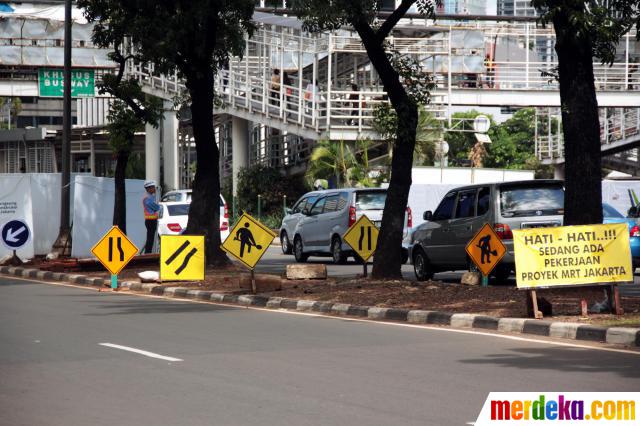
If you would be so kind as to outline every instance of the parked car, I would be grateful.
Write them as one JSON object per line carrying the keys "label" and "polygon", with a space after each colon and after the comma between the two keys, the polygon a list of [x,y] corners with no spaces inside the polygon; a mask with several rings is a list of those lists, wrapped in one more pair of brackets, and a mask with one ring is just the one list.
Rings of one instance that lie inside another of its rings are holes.
{"label": "parked car", "polygon": [[627,218],[613,207],[607,203],[603,203],[603,223],[627,223],[630,235],[630,244],[633,266],[635,268],[640,266],[640,227],[636,224],[636,220],[633,218]]}
{"label": "parked car", "polygon": [[[192,190],[176,190],[168,192],[162,196],[160,203],[161,208],[159,212],[158,227],[158,235],[179,235],[183,233],[187,226],[189,207],[190,207]],[[221,240],[224,241],[229,234],[229,220],[227,204],[222,195],[220,195],[220,230]]]}
{"label": "parked car", "polygon": [[[359,260],[351,248],[341,239],[349,227],[359,219],[362,215],[366,215],[375,225],[380,226],[387,193],[385,189],[361,188],[350,188],[318,191],[313,191],[302,196],[282,221],[280,233],[284,253],[293,253],[297,262],[305,262],[310,255],[321,256],[331,256],[336,264],[344,263],[350,255]],[[412,225],[411,209],[407,207],[405,218],[404,236]],[[408,251],[403,249],[404,262],[408,257]]]}
{"label": "parked car", "polygon": [[409,254],[418,280],[426,280],[431,278],[435,272],[468,269],[473,265],[466,253],[465,248],[468,243],[485,223],[489,223],[507,248],[507,252],[492,273],[500,282],[506,280],[515,268],[512,229],[561,226],[564,212],[564,195],[563,182],[555,180],[532,180],[466,186],[454,189],[446,194],[435,211],[425,211],[423,217],[426,222],[417,227],[412,234]]}

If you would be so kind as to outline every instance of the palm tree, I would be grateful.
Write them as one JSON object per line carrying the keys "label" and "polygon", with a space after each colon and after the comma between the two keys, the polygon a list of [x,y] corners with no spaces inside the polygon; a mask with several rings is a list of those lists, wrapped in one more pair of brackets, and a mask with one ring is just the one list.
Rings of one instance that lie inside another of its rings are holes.
{"label": "palm tree", "polygon": [[311,155],[306,177],[312,184],[315,179],[326,179],[335,178],[337,187],[344,185],[350,186],[349,175],[349,170],[357,163],[351,147],[343,141],[338,141],[320,140]]}

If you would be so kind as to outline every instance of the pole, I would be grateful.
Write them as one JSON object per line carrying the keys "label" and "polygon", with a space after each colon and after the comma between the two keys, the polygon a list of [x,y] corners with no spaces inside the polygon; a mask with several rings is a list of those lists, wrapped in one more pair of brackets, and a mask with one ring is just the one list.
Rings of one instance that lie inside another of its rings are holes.
{"label": "pole", "polygon": [[117,291],[118,289],[118,276],[116,275],[111,275],[111,286],[112,290]]}
{"label": "pole", "polygon": [[366,278],[367,278],[367,273],[368,275],[367,268],[367,261],[363,259],[363,277]]}
{"label": "pole", "polygon": [[261,196],[259,193],[258,198],[257,211],[258,219],[261,219]]}
{"label": "pole", "polygon": [[59,255],[65,255],[71,253],[65,253],[70,246],[70,162],[71,156],[70,149],[71,123],[72,119],[71,114],[71,47],[72,41],[71,0],[65,0],[64,63],[63,118],[62,159],[61,200],[61,215],[59,233],[52,250]]}
{"label": "pole", "polygon": [[255,280],[255,274],[254,269],[251,269],[250,275],[251,277],[251,285],[252,293],[255,294],[257,293],[256,283]]}
{"label": "pole", "polygon": [[488,276],[483,274],[482,275],[481,283],[482,287],[487,287],[488,285]]}
{"label": "pole", "polygon": [[287,196],[285,195],[283,195],[283,212],[286,216],[287,202]]}

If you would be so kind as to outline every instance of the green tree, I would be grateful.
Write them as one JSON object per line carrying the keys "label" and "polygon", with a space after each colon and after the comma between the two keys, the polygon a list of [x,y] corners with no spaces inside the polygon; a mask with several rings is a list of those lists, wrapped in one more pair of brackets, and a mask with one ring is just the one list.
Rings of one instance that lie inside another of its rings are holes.
{"label": "green tree", "polygon": [[418,60],[390,51],[386,39],[412,6],[417,5],[418,9],[424,16],[434,18],[436,1],[428,0],[402,0],[392,13],[381,23],[376,22],[376,15],[383,5],[382,0],[291,0],[290,5],[303,21],[306,29],[313,31],[334,30],[346,25],[352,27],[357,33],[398,117],[398,122],[392,160],[391,175],[380,233],[377,245],[377,254],[374,259],[372,276],[376,278],[401,278],[402,232],[409,191],[411,184],[411,172],[418,120],[418,104],[426,105],[429,101],[429,92],[433,86],[432,81],[422,71]]}
{"label": "green tree", "polygon": [[220,191],[219,152],[215,141],[213,121],[214,95],[214,78],[218,69],[228,62],[230,55],[241,55],[245,46],[244,35],[253,31],[254,25],[251,20],[256,2],[252,0],[78,0],[78,6],[84,8],[86,17],[95,23],[93,38],[100,47],[118,44],[125,37],[130,41],[132,49],[127,49],[126,58],[134,61],[154,63],[156,72],[170,75],[175,71],[184,79],[191,105],[193,130],[197,158],[192,200],[186,233],[205,235],[206,254],[207,264],[224,266],[230,261],[220,248],[219,221],[219,195]]}
{"label": "green tree", "polygon": [[535,108],[526,108],[519,110],[509,119],[498,125],[492,134],[492,143],[487,145],[487,154],[484,163],[486,167],[513,169],[522,169],[527,166],[535,156]]}
{"label": "green tree", "polygon": [[7,121],[0,123],[1,128],[17,128],[17,118],[18,114],[22,111],[22,103],[20,98],[16,97],[0,97],[0,114],[7,114]]}
{"label": "green tree", "polygon": [[352,148],[349,143],[341,140],[337,141],[322,140],[317,143],[311,154],[306,176],[308,184],[312,185],[316,179],[334,179],[335,183],[338,188],[352,186],[349,177],[349,170],[353,168],[356,164],[356,160]]}
{"label": "green tree", "polygon": [[[476,145],[477,141],[473,132],[468,130],[470,127],[468,123],[472,122],[478,115],[487,115],[475,110],[454,113],[452,117],[461,127],[464,123],[466,131],[455,131],[463,129],[461,128],[446,132],[444,138],[449,146],[449,152],[448,156],[452,165],[458,165],[463,164],[472,159],[472,154],[475,153],[476,161],[484,162],[487,153],[486,148],[482,149]],[[498,139],[499,130],[490,115],[488,115],[491,125],[488,134],[492,141]],[[479,160],[478,155],[482,156]]]}
{"label": "green tree", "polygon": [[616,47],[624,34],[640,23],[640,0],[581,1],[575,0],[531,0],[541,14],[543,24],[552,23],[556,34],[555,48],[558,58],[557,78],[559,82],[565,150],[565,201],[564,224],[569,225],[602,223],[601,192],[601,148],[598,107],[594,82],[593,57],[605,64],[612,64],[615,57]]}

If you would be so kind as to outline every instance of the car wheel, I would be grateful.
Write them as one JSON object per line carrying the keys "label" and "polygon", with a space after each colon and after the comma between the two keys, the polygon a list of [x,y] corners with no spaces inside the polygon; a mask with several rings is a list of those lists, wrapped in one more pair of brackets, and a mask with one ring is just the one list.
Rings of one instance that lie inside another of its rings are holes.
{"label": "car wheel", "polygon": [[508,280],[511,274],[511,270],[510,266],[506,265],[500,265],[499,263],[491,273],[495,278],[497,284],[504,284],[504,285],[508,284]]}
{"label": "car wheel", "polygon": [[280,238],[281,240],[281,247],[283,254],[291,254],[292,252],[292,247],[287,234],[286,231],[283,231]]}
{"label": "car wheel", "polygon": [[333,238],[331,246],[331,252],[333,259],[334,264],[342,264],[346,263],[347,259],[347,255],[343,251],[341,248],[341,239],[337,236]]}
{"label": "car wheel", "polygon": [[430,280],[434,274],[429,261],[426,255],[423,250],[417,249],[413,256],[413,260],[414,270],[416,277],[418,281],[423,281]]}
{"label": "car wheel", "polygon": [[296,236],[294,240],[294,245],[293,249],[295,260],[300,263],[303,263],[307,261],[308,257],[308,255],[303,252],[303,244],[300,237]]}

